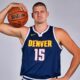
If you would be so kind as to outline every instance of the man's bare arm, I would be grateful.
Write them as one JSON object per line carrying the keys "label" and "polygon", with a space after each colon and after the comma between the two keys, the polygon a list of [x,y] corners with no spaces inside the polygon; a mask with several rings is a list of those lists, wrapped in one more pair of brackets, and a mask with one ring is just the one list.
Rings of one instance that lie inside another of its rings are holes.
{"label": "man's bare arm", "polygon": [[21,28],[13,28],[13,26],[6,24],[0,24],[0,33],[7,34],[5,35],[17,37],[21,37]]}
{"label": "man's bare arm", "polygon": [[60,28],[56,29],[55,28],[56,35],[62,45],[70,52],[73,56],[70,67],[69,68],[67,72],[64,77],[65,78],[57,79],[58,80],[68,80],[72,75],[75,71],[79,64],[79,61],[80,51],[78,47],[70,37],[67,32]]}
{"label": "man's bare arm", "polygon": [[4,20],[6,16],[7,15],[9,10],[14,7],[18,7],[22,10],[27,11],[26,7],[21,3],[10,3],[6,8],[1,11],[0,12],[0,24],[5,22],[4,21]]}
{"label": "man's bare arm", "polygon": [[12,3],[10,4],[4,9],[0,12],[0,32],[10,36],[21,37],[21,28],[15,28],[7,23],[7,25],[4,21],[4,20],[6,16],[7,15],[9,10],[14,7],[18,7],[22,10],[26,10],[25,6],[23,4],[19,3]]}

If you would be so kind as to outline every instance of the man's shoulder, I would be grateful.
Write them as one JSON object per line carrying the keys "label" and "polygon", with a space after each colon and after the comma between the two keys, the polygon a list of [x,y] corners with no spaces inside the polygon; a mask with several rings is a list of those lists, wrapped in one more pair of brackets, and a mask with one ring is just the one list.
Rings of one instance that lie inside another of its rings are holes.
{"label": "man's shoulder", "polygon": [[27,31],[31,28],[27,26],[24,26],[19,29],[24,32],[25,31]]}
{"label": "man's shoulder", "polygon": [[66,32],[63,28],[56,26],[58,27],[54,27],[55,32],[60,34],[61,33],[65,33]]}
{"label": "man's shoulder", "polygon": [[61,39],[66,37],[68,34],[67,33],[63,28],[59,27],[54,27],[55,34],[58,40],[61,41]]}
{"label": "man's shoulder", "polygon": [[25,26],[20,28],[21,34],[25,36],[29,31],[30,29],[30,27]]}

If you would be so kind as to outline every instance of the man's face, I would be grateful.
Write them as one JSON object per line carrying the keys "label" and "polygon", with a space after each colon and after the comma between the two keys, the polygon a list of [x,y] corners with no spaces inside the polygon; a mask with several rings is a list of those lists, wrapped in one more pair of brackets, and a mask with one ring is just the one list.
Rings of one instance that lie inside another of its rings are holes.
{"label": "man's face", "polygon": [[41,24],[46,22],[47,20],[48,14],[47,9],[43,6],[37,6],[35,7],[34,7],[32,15],[35,22],[36,23]]}

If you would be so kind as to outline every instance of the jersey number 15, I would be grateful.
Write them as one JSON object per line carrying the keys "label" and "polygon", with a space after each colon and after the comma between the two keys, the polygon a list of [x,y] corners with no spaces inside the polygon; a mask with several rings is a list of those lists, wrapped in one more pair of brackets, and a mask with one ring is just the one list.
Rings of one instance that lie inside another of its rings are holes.
{"label": "jersey number 15", "polygon": [[44,61],[45,59],[45,49],[34,49],[35,53],[35,61]]}

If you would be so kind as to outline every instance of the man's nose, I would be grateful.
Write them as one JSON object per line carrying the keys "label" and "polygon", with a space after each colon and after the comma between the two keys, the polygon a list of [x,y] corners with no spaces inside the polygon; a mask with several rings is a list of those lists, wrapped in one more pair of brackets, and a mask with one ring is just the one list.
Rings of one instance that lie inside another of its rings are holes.
{"label": "man's nose", "polygon": [[38,12],[38,16],[41,16],[41,12]]}

